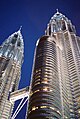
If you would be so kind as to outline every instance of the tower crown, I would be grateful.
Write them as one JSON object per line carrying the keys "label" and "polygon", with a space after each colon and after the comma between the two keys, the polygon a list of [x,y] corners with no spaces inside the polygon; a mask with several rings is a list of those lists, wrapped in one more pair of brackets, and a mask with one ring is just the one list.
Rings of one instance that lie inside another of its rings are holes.
{"label": "tower crown", "polygon": [[14,60],[19,62],[20,64],[22,62],[24,50],[24,45],[22,36],[21,31],[21,26],[20,29],[16,32],[11,35],[5,40],[1,46],[0,53],[1,56],[6,56],[4,57],[10,58]]}
{"label": "tower crown", "polygon": [[63,16],[62,12],[61,14],[57,8],[57,12],[53,15],[54,16],[50,19],[54,20],[58,20],[56,21],[60,20],[64,20],[63,19],[67,21],[68,21],[67,16],[66,18],[64,14]]}
{"label": "tower crown", "polygon": [[52,33],[56,33],[56,32],[69,30],[70,32],[74,32],[75,34],[75,28],[72,24],[70,20],[64,15],[58,11],[58,8],[57,11],[53,16],[52,18],[51,16],[51,18],[48,25],[47,26],[46,35],[52,35]]}
{"label": "tower crown", "polygon": [[15,46],[15,47],[19,47],[22,51],[24,47],[24,45],[23,40],[21,32],[21,26],[20,29],[16,32],[9,36],[8,38],[3,44],[7,43],[8,45],[10,43],[11,44]]}

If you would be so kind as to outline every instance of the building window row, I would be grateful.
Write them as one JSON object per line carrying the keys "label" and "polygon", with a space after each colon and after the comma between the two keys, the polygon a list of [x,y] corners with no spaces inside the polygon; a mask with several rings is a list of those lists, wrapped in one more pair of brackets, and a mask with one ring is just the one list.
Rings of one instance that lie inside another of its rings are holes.
{"label": "building window row", "polygon": [[60,115],[61,115],[60,111],[55,108],[56,107],[51,107],[43,105],[41,106],[37,107],[39,106],[33,106],[31,110],[28,112],[31,113],[31,111],[34,111],[38,109],[51,109]]}

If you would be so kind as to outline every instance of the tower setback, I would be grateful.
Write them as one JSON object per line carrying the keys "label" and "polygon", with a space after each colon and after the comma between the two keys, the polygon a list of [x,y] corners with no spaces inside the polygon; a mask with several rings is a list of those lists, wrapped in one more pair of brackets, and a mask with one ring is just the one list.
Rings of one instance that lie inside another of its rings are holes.
{"label": "tower setback", "polygon": [[14,106],[14,104],[10,102],[9,97],[10,97],[10,93],[16,91],[18,89],[18,85],[20,80],[21,71],[21,67],[23,62],[23,57],[24,47],[23,40],[20,29],[19,31],[18,31],[14,33],[6,39],[0,47],[0,119],[10,119],[11,114]]}
{"label": "tower setback", "polygon": [[49,23],[45,32],[45,35],[40,38],[37,42],[34,57],[33,68],[32,73],[32,77],[30,85],[30,92],[28,106],[27,119],[80,119],[80,39],[77,35],[76,37],[76,32],[75,28],[72,24],[70,20],[62,14],[57,11],[51,19]]}

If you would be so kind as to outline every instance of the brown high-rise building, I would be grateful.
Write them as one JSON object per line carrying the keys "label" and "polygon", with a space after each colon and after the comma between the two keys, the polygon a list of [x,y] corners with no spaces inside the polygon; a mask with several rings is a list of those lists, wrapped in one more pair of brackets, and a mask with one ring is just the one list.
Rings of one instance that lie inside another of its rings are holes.
{"label": "brown high-rise building", "polygon": [[24,47],[23,40],[20,30],[17,32],[16,32],[10,36],[9,36],[7,40],[4,41],[0,48],[0,119],[10,119],[11,114],[13,109],[14,104],[10,102],[9,97],[11,92],[13,92],[17,90],[18,88],[18,86],[20,78],[21,72],[21,68],[23,61],[23,55]]}
{"label": "brown high-rise building", "polygon": [[47,27],[47,29],[45,32],[45,36],[41,37],[37,42],[35,52],[33,66],[32,77],[30,87],[30,92],[28,106],[27,119],[80,119],[80,39],[77,35],[76,37],[75,27],[72,24],[70,20],[62,14],[57,11],[57,12],[51,19]]}

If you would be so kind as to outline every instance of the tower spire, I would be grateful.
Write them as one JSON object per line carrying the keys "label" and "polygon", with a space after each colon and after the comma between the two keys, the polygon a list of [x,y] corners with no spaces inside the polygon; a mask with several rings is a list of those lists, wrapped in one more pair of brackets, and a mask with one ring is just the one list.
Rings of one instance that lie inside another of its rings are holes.
{"label": "tower spire", "polygon": [[56,8],[57,14],[59,14],[59,10],[57,9]]}
{"label": "tower spire", "polygon": [[21,32],[22,28],[22,27],[21,25],[18,31]]}

